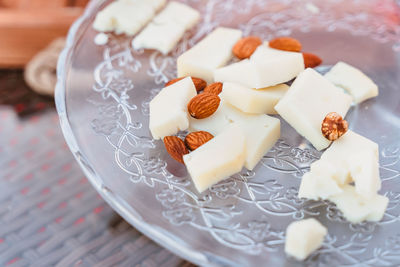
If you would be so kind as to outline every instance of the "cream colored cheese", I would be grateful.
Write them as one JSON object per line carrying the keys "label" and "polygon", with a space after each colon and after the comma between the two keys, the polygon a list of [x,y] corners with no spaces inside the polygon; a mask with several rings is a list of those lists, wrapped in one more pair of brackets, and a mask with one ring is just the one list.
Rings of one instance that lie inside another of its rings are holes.
{"label": "cream colored cheese", "polygon": [[351,97],[335,86],[313,69],[308,68],[298,76],[282,99],[278,103],[275,108],[279,115],[289,123],[298,133],[306,138],[318,150],[326,149],[331,142],[324,137],[321,132],[321,125],[326,115],[331,112],[335,112],[344,117],[349,109],[352,101]]}
{"label": "cream colored cheese", "polygon": [[343,62],[339,62],[324,76],[334,84],[344,89],[350,93],[353,97],[355,102],[359,103],[371,98],[375,97],[379,94],[378,87],[371,79],[358,69],[350,65]]}
{"label": "cream colored cheese", "polygon": [[150,103],[150,117],[149,128],[154,139],[159,139],[169,135],[173,135],[180,131],[186,130],[189,125],[187,106],[188,102],[195,96],[197,95],[197,92],[191,78],[188,77],[182,80],[162,89]]}
{"label": "cream colored cheese", "polygon": [[132,41],[132,45],[134,49],[146,48],[147,49],[155,49],[164,54],[168,54],[176,45],[182,37],[184,33],[195,25],[200,20],[200,13],[196,10],[184,4],[176,2],[169,2],[165,9],[158,14]]}
{"label": "cream colored cheese", "polygon": [[242,169],[246,155],[246,139],[241,127],[237,125],[232,125],[209,141],[195,150],[183,156],[184,162],[197,190],[201,193],[208,188],[222,180],[238,172]]}
{"label": "cream colored cheese", "polygon": [[214,80],[213,74],[214,70],[225,65],[232,57],[232,49],[235,43],[241,38],[242,34],[241,30],[219,27],[212,32],[193,47],[178,57],[177,64],[178,77],[191,76],[201,78],[205,80],[209,83],[213,82]]}
{"label": "cream colored cheese", "polygon": [[287,228],[286,233],[285,250],[286,254],[295,258],[298,260],[302,260],[306,259],[309,255],[320,247],[321,247],[324,238],[328,232],[326,228],[314,218],[313,218],[292,222]]}

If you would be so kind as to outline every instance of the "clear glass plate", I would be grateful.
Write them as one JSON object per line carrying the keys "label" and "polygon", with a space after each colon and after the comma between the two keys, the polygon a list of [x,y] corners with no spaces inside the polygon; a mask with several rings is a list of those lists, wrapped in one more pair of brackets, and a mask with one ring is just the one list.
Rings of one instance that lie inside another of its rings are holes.
{"label": "clear glass plate", "polygon": [[[183,1],[198,9],[203,14],[201,23],[192,31],[187,33],[173,52],[166,56],[154,51],[135,51],[129,46],[131,38],[111,35],[107,46],[96,46],[93,40],[96,34],[91,25],[97,11],[110,1],[91,1],[83,17],[76,22],[70,32],[66,48],[59,61],[56,101],[65,137],[73,153],[94,186],[105,200],[131,224],[168,249],[193,262],[202,265],[305,266],[387,266],[400,265],[400,74],[400,30],[399,6],[393,1],[329,0],[325,1],[265,0],[237,0],[215,1],[189,0]],[[332,203],[310,201],[296,198],[301,176],[308,170],[310,164],[321,155],[282,120],[282,137],[252,172],[244,170],[199,195],[194,189],[184,167],[171,159],[166,152],[161,141],[152,140],[148,128],[148,103],[163,86],[166,81],[176,76],[175,58],[219,25],[242,29],[245,35],[258,35],[267,40],[275,36],[290,35],[302,41],[305,50],[322,56],[325,65],[317,69],[322,72],[341,59],[362,69],[380,86],[380,96],[351,108],[347,117],[351,129],[379,143],[382,185],[381,193],[390,197],[389,207],[382,221],[374,223],[349,224]],[[329,228],[329,233],[320,249],[309,257],[304,264],[285,257],[283,250],[286,228],[289,222],[314,216]]]}

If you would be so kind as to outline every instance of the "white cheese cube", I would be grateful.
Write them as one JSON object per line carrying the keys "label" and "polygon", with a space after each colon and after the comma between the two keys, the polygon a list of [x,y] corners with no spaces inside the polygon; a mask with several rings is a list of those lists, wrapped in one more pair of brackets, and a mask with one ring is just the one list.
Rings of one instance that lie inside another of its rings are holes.
{"label": "white cheese cube", "polygon": [[213,82],[214,79],[213,74],[214,70],[225,65],[232,57],[232,49],[234,45],[242,36],[242,32],[239,30],[227,28],[219,27],[190,49],[178,57],[177,64],[178,77],[190,76],[202,78],[209,83]]}
{"label": "white cheese cube", "polygon": [[327,229],[323,225],[313,218],[292,222],[287,228],[286,233],[285,252],[289,255],[299,260],[303,260],[307,258],[311,253],[321,247],[324,238],[327,233]]}
{"label": "white cheese cube", "polygon": [[326,177],[333,180],[334,181],[340,186],[352,182],[349,169],[345,166],[336,164],[335,165],[336,161],[319,160],[311,164],[310,168],[310,172],[314,174],[316,176],[322,177]]}
{"label": "white cheese cube", "polygon": [[361,222],[365,220],[370,221],[380,221],[383,216],[389,201],[387,197],[376,194],[372,197],[368,199],[366,199],[357,194],[354,186],[348,185],[342,186],[343,192],[341,193],[327,198],[334,203],[343,214],[345,218],[349,221],[353,223],[357,223]]}
{"label": "white cheese cube", "polygon": [[183,159],[185,164],[197,190],[201,193],[208,188],[222,180],[227,178],[241,170],[243,166],[246,154],[246,139],[240,126],[236,125],[232,125],[206,143],[190,153],[183,156]]}
{"label": "white cheese cube", "polygon": [[350,93],[353,97],[355,102],[358,103],[362,102],[370,98],[376,97],[378,94],[378,87],[371,79],[358,69],[350,65],[343,62],[339,62],[324,76],[334,84],[344,89]]}
{"label": "white cheese cube", "polygon": [[245,167],[250,170],[254,168],[260,160],[273,146],[280,137],[280,120],[263,114],[248,114],[244,113],[227,103],[223,97],[219,107],[213,115],[207,118],[199,120],[190,118],[190,125],[189,129],[192,131],[207,131],[215,136],[221,132],[232,123],[239,125],[242,129],[246,138],[246,144],[247,150],[245,162]]}
{"label": "white cheese cube", "polygon": [[98,13],[93,24],[94,29],[98,31],[105,32],[113,31],[118,34],[135,35],[144,25],[148,23],[155,14],[155,12],[165,4],[166,0],[148,0],[144,1],[126,0],[119,0],[111,3]]}
{"label": "white cheese cube", "polygon": [[336,112],[344,117],[349,109],[352,101],[351,96],[347,95],[343,91],[332,84],[315,70],[308,68],[298,76],[282,99],[278,103],[275,107],[276,111],[301,135],[305,137],[317,150],[321,150],[329,146],[330,141],[323,136],[321,132],[321,125],[326,115],[331,112]]}
{"label": "white cheese cube", "polygon": [[244,112],[248,113],[265,114],[276,114],[274,107],[287,91],[289,87],[285,84],[281,84],[279,85],[256,90],[235,83],[225,82],[223,85],[222,97],[228,102],[232,105]]}
{"label": "white cheese cube", "polygon": [[188,102],[195,96],[197,95],[197,92],[190,76],[182,80],[162,89],[149,104],[150,110],[150,118],[149,127],[154,139],[159,139],[187,129],[189,125],[187,106]]}
{"label": "white cheese cube", "polygon": [[350,171],[351,177],[355,184],[355,189],[356,193],[365,198],[369,199],[375,196],[381,188],[381,182],[379,174],[379,163],[377,158],[373,151],[373,150],[364,149],[352,154],[349,158],[347,162],[348,167]]}
{"label": "white cheese cube", "polygon": [[303,175],[300,186],[298,194],[299,198],[304,198],[316,200],[323,199],[327,199],[328,197],[336,195],[342,192],[342,189],[338,185],[331,175],[327,173],[323,175],[316,174],[312,172],[310,172]]}
{"label": "white cheese cube", "polygon": [[183,4],[176,2],[170,2],[164,10],[154,18],[152,22],[146,26],[144,30],[139,33],[132,41],[132,45],[134,49],[146,48],[147,49],[155,49],[166,55],[173,49],[182,37],[185,31],[191,28],[199,21],[200,17],[199,12],[192,8]]}
{"label": "white cheese cube", "polygon": [[296,52],[283,51],[281,50],[270,48],[267,42],[266,44],[259,46],[251,56],[250,61],[256,62],[259,67],[260,71],[260,75],[262,75],[262,81],[264,85],[260,87],[266,87],[271,86],[289,81],[298,76],[304,69],[304,59],[302,53]]}
{"label": "white cheese cube", "polygon": [[214,75],[214,81],[238,83],[248,87],[258,89],[272,86],[286,82],[296,77],[301,72],[304,70],[304,61],[301,53],[283,51],[270,48],[265,45],[260,45],[253,54],[250,59],[246,59],[219,69],[215,70]]}
{"label": "white cheese cube", "polygon": [[334,166],[338,170],[342,170],[348,173],[350,176],[341,176],[342,178],[341,180],[339,176],[336,179],[339,185],[343,185],[353,181],[350,174],[349,164],[348,162],[350,157],[354,157],[354,154],[360,151],[364,151],[369,150],[375,157],[375,164],[379,164],[379,149],[378,144],[350,130],[348,130],[345,134],[333,143],[322,155],[320,161],[328,162]]}

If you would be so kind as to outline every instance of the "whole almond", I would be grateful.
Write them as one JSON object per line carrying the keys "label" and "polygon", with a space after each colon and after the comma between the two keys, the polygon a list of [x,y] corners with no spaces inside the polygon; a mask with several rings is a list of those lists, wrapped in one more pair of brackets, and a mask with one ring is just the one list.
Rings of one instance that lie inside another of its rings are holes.
{"label": "whole almond", "polygon": [[313,68],[318,66],[322,63],[322,59],[316,55],[311,53],[307,53],[303,52],[303,56],[305,68]]}
{"label": "whole almond", "polygon": [[188,148],[193,151],[213,138],[214,136],[208,132],[204,131],[196,131],[198,132],[193,132],[189,134],[185,137],[185,143]]}
{"label": "whole almond", "polygon": [[269,42],[269,46],[272,48],[278,49],[280,50],[296,52],[300,52],[302,47],[301,43],[296,39],[289,37],[281,37],[273,39]]}
{"label": "whole almond", "polygon": [[211,84],[210,84],[205,88],[203,92],[206,93],[215,94],[213,95],[218,95],[222,92],[223,84],[220,82],[216,82]]}
{"label": "whole almond", "polygon": [[232,50],[233,54],[238,58],[241,59],[249,58],[254,52],[257,48],[258,46],[262,44],[262,40],[258,37],[254,36],[248,36],[250,37],[245,37],[239,40],[234,46]]}
{"label": "whole almond", "polygon": [[183,141],[178,137],[174,136],[167,136],[163,139],[165,147],[165,148],[172,158],[181,163],[184,163],[183,159],[183,155],[188,154],[189,152]]}
{"label": "whole almond", "polygon": [[[201,91],[202,90],[207,86],[207,82],[200,78],[195,77],[191,77],[197,92]],[[169,81],[165,84],[165,87],[169,86],[187,77],[181,77],[179,78],[173,79]]]}
{"label": "whole almond", "polygon": [[194,118],[199,119],[203,119],[208,117],[212,115],[218,108],[220,103],[220,99],[219,96],[213,94],[207,93],[202,93],[192,98],[188,104],[188,111],[190,115]]}

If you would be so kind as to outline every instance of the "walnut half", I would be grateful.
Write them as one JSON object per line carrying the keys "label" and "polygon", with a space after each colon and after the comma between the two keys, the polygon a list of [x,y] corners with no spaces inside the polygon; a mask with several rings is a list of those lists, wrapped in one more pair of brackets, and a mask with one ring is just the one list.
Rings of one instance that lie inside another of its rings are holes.
{"label": "walnut half", "polygon": [[325,138],[326,138],[331,141],[334,141],[341,137],[348,129],[348,122],[342,118],[342,116],[335,112],[332,112],[327,115],[326,116],[322,123],[321,131]]}

